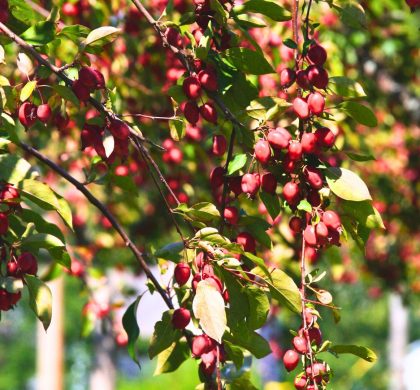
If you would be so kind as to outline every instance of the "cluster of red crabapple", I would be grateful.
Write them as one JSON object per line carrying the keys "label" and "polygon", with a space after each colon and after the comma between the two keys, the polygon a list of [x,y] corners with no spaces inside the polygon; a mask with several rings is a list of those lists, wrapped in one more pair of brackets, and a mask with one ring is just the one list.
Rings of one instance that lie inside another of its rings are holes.
{"label": "cluster of red crabapple", "polygon": [[[37,260],[34,255],[29,252],[21,251],[18,256],[17,251],[13,246],[7,247],[2,237],[7,234],[9,227],[9,215],[18,211],[20,207],[20,195],[18,189],[9,183],[2,183],[0,186],[0,203],[2,211],[0,213],[0,239],[1,243],[0,256],[0,276],[5,280],[5,278],[14,279],[23,279],[25,274],[36,275],[38,267]],[[7,311],[13,308],[16,303],[21,299],[21,291],[11,292],[7,290],[6,286],[0,287],[0,311]]]}

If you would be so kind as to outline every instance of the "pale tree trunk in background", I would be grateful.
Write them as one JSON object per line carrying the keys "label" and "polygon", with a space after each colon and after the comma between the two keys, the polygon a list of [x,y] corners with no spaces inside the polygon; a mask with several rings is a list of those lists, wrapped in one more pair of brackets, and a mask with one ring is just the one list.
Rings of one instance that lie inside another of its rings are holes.
{"label": "pale tree trunk in background", "polygon": [[388,355],[390,374],[389,390],[404,390],[403,380],[404,358],[407,351],[409,328],[409,313],[407,308],[403,304],[401,295],[396,293],[391,293],[389,297],[389,332]]}
{"label": "pale tree trunk in background", "polygon": [[115,343],[111,334],[100,334],[96,329],[94,336],[94,359],[90,377],[90,390],[114,390],[116,386],[116,369],[113,357],[115,356]]}
{"label": "pale tree trunk in background", "polygon": [[47,283],[52,293],[53,298],[52,309],[52,321],[46,333],[42,325],[39,321],[38,323],[37,330],[37,390],[64,390],[64,384],[63,380],[64,376],[64,335],[63,326],[64,304],[63,299],[64,279],[61,277]]}

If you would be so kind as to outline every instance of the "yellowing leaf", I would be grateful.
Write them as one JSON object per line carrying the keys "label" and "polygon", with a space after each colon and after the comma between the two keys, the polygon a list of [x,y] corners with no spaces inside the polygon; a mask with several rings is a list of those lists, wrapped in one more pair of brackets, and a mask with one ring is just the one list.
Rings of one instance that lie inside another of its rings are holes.
{"label": "yellowing leaf", "polygon": [[223,335],[225,331],[227,322],[224,301],[222,296],[215,286],[204,280],[199,282],[197,286],[196,294],[193,301],[193,309],[194,315],[199,321],[201,327],[206,334],[218,342],[221,343]]}
{"label": "yellowing leaf", "polygon": [[359,201],[370,200],[372,199],[367,186],[361,178],[355,173],[347,169],[334,167],[331,167],[326,170],[326,179],[329,186],[333,193],[340,198],[351,201]]}
{"label": "yellowing leaf", "polygon": [[97,45],[109,43],[113,41],[121,31],[120,29],[110,26],[104,26],[94,30],[90,32],[83,44],[85,47],[93,44]]}

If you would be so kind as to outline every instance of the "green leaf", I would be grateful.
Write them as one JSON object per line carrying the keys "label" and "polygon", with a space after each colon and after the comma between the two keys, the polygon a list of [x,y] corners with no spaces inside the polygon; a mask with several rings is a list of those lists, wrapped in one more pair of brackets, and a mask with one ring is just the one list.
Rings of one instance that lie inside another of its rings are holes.
{"label": "green leaf", "polygon": [[285,305],[291,310],[297,313],[300,313],[302,308],[301,305],[301,297],[299,289],[291,277],[289,277],[286,273],[279,269],[275,269],[271,274],[271,279],[266,278],[264,274],[257,268],[254,268],[252,271],[263,278],[267,284],[269,288],[272,298],[279,302],[281,305]]}
{"label": "green leaf", "polygon": [[36,180],[26,179],[21,182],[19,186],[21,190],[22,197],[27,199],[33,202],[45,210],[56,210],[60,216],[67,225],[72,229],[72,216],[70,207],[67,201],[59,195],[54,192],[49,186]]}
{"label": "green leaf", "polygon": [[277,3],[272,1],[264,0],[249,0],[242,5],[235,7],[233,11],[237,14],[240,14],[250,12],[260,13],[261,14],[267,16],[271,19],[279,22],[283,21],[287,21],[291,19],[291,14]]}
{"label": "green leaf", "polygon": [[247,161],[247,156],[244,152],[244,154],[239,154],[235,155],[233,159],[229,162],[228,168],[227,172],[229,176],[235,173],[244,167]]}
{"label": "green leaf", "polygon": [[379,213],[370,201],[362,201],[358,202],[352,201],[341,201],[341,207],[343,211],[343,215],[349,216],[351,220],[356,221],[361,225],[369,229],[374,229],[378,228],[385,229],[382,219]]}
{"label": "green leaf", "polygon": [[43,45],[47,44],[52,41],[55,37],[55,24],[50,21],[42,21],[44,22],[39,22],[34,25],[30,27],[19,36],[30,45]]}
{"label": "green leaf", "polygon": [[245,291],[248,297],[250,312],[247,318],[247,324],[250,329],[255,330],[261,328],[265,324],[270,308],[270,303],[266,293],[261,289],[254,286],[251,286],[247,288],[246,287]]}
{"label": "green leaf", "polygon": [[152,359],[159,354],[168,348],[176,341],[180,338],[181,334],[180,330],[174,328],[172,324],[172,320],[173,310],[170,310],[163,313],[162,319],[155,324],[154,331],[150,344],[148,351],[150,359]]}
{"label": "green leaf", "polygon": [[370,200],[372,199],[368,188],[362,179],[358,175],[351,171],[344,168],[330,167],[325,171],[326,177],[327,182],[330,188],[335,195],[342,199],[353,201],[357,201]]}
{"label": "green leaf", "polygon": [[158,355],[157,365],[153,375],[155,376],[164,373],[172,372],[176,370],[183,362],[189,358],[191,353],[189,346],[187,342],[183,340],[179,340],[176,342],[172,343],[172,345]]}
{"label": "green leaf", "polygon": [[105,45],[114,41],[121,32],[121,30],[117,28],[110,26],[104,26],[96,29],[90,32],[87,37],[82,43],[82,46],[85,50],[88,46],[93,47],[99,48]]}
{"label": "green leaf", "polygon": [[284,113],[291,105],[290,103],[283,99],[275,97],[262,97],[256,99],[252,101],[246,109],[247,114],[252,118],[262,121],[273,120],[278,116]]}
{"label": "green leaf", "polygon": [[25,275],[24,277],[29,293],[29,303],[31,308],[35,314],[42,323],[45,330],[47,330],[50,324],[52,315],[52,295],[50,290],[48,286],[42,281],[38,278],[34,276],[30,275]]}
{"label": "green leaf", "polygon": [[353,119],[359,123],[368,127],[376,127],[378,124],[376,117],[372,110],[366,106],[356,102],[352,101],[347,101],[340,104],[339,106],[350,115]]}
{"label": "green leaf", "polygon": [[31,25],[35,22],[41,21],[42,19],[41,15],[34,11],[25,1],[19,0],[9,0],[9,9],[14,17],[18,20],[22,22],[27,25]]}
{"label": "green leaf", "polygon": [[244,252],[244,256],[251,261],[267,276],[267,278],[271,280],[271,275],[263,259],[249,252]]}
{"label": "green leaf", "polygon": [[242,286],[234,276],[229,272],[221,268],[222,278],[225,284],[228,291],[230,301],[236,303],[231,305],[228,311],[228,317],[229,323],[237,324],[244,320],[248,316],[249,312],[249,302],[246,295],[243,292]]}
{"label": "green leaf", "polygon": [[36,87],[37,83],[37,81],[28,81],[22,89],[20,93],[20,101],[23,102],[27,100],[32,94]]}
{"label": "green leaf", "polygon": [[240,323],[235,327],[231,329],[231,333],[226,333],[224,338],[228,341],[247,350],[257,358],[259,359],[264,357],[271,353],[271,349],[268,343],[264,338],[254,331],[251,331],[247,328],[245,323]]}
{"label": "green leaf", "polygon": [[154,255],[157,258],[159,258],[172,261],[176,263],[178,263],[181,259],[181,252],[183,251],[184,247],[184,243],[182,242],[175,242],[166,245],[155,252]]}
{"label": "green leaf", "polygon": [[288,47],[292,49],[297,49],[298,46],[296,42],[293,40],[289,38],[285,40],[284,40],[283,44]]}
{"label": "green leaf", "polygon": [[376,158],[371,154],[366,155],[353,153],[351,152],[345,152],[346,155],[351,159],[355,161],[362,162],[376,160]]}
{"label": "green leaf", "polygon": [[192,220],[196,221],[205,222],[203,223],[210,222],[216,220],[220,218],[220,213],[214,204],[207,202],[202,202],[189,207],[184,204],[180,204],[174,211],[180,212],[180,213],[184,214]]}
{"label": "green leaf", "polygon": [[330,346],[329,351],[330,351],[337,354],[352,354],[361,358],[369,362],[374,362],[378,359],[377,358],[376,354],[370,349],[366,347],[354,345],[335,345],[331,347]]}
{"label": "green leaf", "polygon": [[64,248],[65,244],[57,237],[53,235],[42,233],[36,233],[38,234],[33,234],[26,238],[21,241],[21,249],[28,250],[33,252],[38,250],[42,248],[47,249],[60,248]]}
{"label": "green leaf", "polygon": [[0,156],[0,180],[16,185],[21,181],[26,178],[30,176],[31,165],[24,159],[19,157],[14,154],[5,154]]}
{"label": "green leaf", "polygon": [[232,361],[235,365],[235,366],[238,370],[242,367],[244,360],[244,353],[241,347],[235,345],[225,340],[223,344],[225,348],[228,359]]}
{"label": "green leaf", "polygon": [[305,212],[311,213],[312,211],[312,207],[310,203],[305,199],[304,199],[300,201],[297,207],[298,210],[307,211]]}
{"label": "green leaf", "polygon": [[266,232],[271,226],[266,220],[258,217],[248,216],[241,218],[241,225],[246,226],[246,228],[256,240],[265,246],[270,249],[272,244],[270,236]]}
{"label": "green leaf", "polygon": [[169,125],[171,138],[175,140],[175,141],[179,141],[184,138],[186,130],[186,125],[184,121],[178,120],[169,120]]}
{"label": "green leaf", "polygon": [[63,234],[59,228],[56,225],[45,220],[41,215],[30,209],[24,208],[19,214],[19,216],[23,221],[34,224],[36,229],[38,233],[44,233],[56,236],[58,238],[63,242],[65,241]]}
{"label": "green leaf", "polygon": [[359,83],[344,76],[338,76],[334,77],[330,77],[328,87],[333,93],[340,96],[344,98],[359,98],[366,97],[366,94],[363,88]]}
{"label": "green leaf", "polygon": [[128,336],[128,343],[127,348],[130,356],[133,360],[140,368],[140,364],[139,360],[137,356],[137,350],[136,345],[140,334],[140,330],[137,321],[137,317],[136,317],[138,305],[143,295],[139,295],[136,299],[127,309],[122,319],[122,323],[125,330]]}
{"label": "green leaf", "polygon": [[[247,370],[239,377],[234,378],[232,382],[226,384],[226,390],[258,390],[258,388],[252,383],[251,378],[251,374],[249,370]],[[282,386],[281,384],[278,386]]]}
{"label": "green leaf", "polygon": [[340,18],[344,24],[350,27],[357,29],[361,28],[366,27],[367,23],[366,16],[362,6],[354,1],[350,1],[341,8],[339,7],[334,7],[339,10]]}
{"label": "green leaf", "polygon": [[215,286],[206,280],[203,280],[198,283],[192,306],[195,318],[199,320],[200,326],[207,335],[215,340],[221,344],[223,335],[226,329],[227,322],[224,299]]}
{"label": "green leaf", "polygon": [[275,220],[279,214],[281,209],[280,204],[279,198],[277,195],[264,192],[265,191],[260,191],[259,195],[261,200],[264,204],[269,214],[273,220]]}
{"label": "green leaf", "polygon": [[222,26],[226,24],[229,15],[228,13],[218,0],[210,0],[210,7],[213,12],[214,10],[214,17],[218,24]]}
{"label": "green leaf", "polygon": [[53,88],[65,101],[69,101],[70,102],[77,107],[81,106],[80,105],[78,98],[76,96],[72,90],[72,89],[64,85],[55,84],[54,83]]}
{"label": "green leaf", "polygon": [[87,37],[89,33],[89,29],[87,27],[80,25],[72,25],[70,26],[66,26],[59,32],[58,36],[59,36],[63,35],[71,40],[76,43],[82,38],[86,38]]}
{"label": "green leaf", "polygon": [[250,74],[259,75],[271,73],[275,72],[272,66],[265,58],[260,52],[254,51],[250,49],[238,47],[227,49],[224,53],[227,59],[238,69],[246,73]]}

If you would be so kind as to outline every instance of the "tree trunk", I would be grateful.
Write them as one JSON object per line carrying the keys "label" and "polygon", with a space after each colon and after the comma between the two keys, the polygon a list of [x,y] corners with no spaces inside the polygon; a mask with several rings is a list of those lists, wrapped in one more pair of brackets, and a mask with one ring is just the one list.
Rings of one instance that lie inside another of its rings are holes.
{"label": "tree trunk", "polygon": [[52,293],[53,298],[52,307],[52,321],[46,333],[41,322],[38,322],[37,329],[37,390],[64,390],[63,374],[64,370],[64,339],[63,324],[64,306],[63,299],[64,279],[61,277],[47,283]]}
{"label": "tree trunk", "polygon": [[403,379],[404,360],[407,350],[409,327],[409,316],[408,309],[403,304],[401,295],[396,293],[391,293],[389,297],[389,335],[388,354],[390,377],[389,390],[404,390]]}

